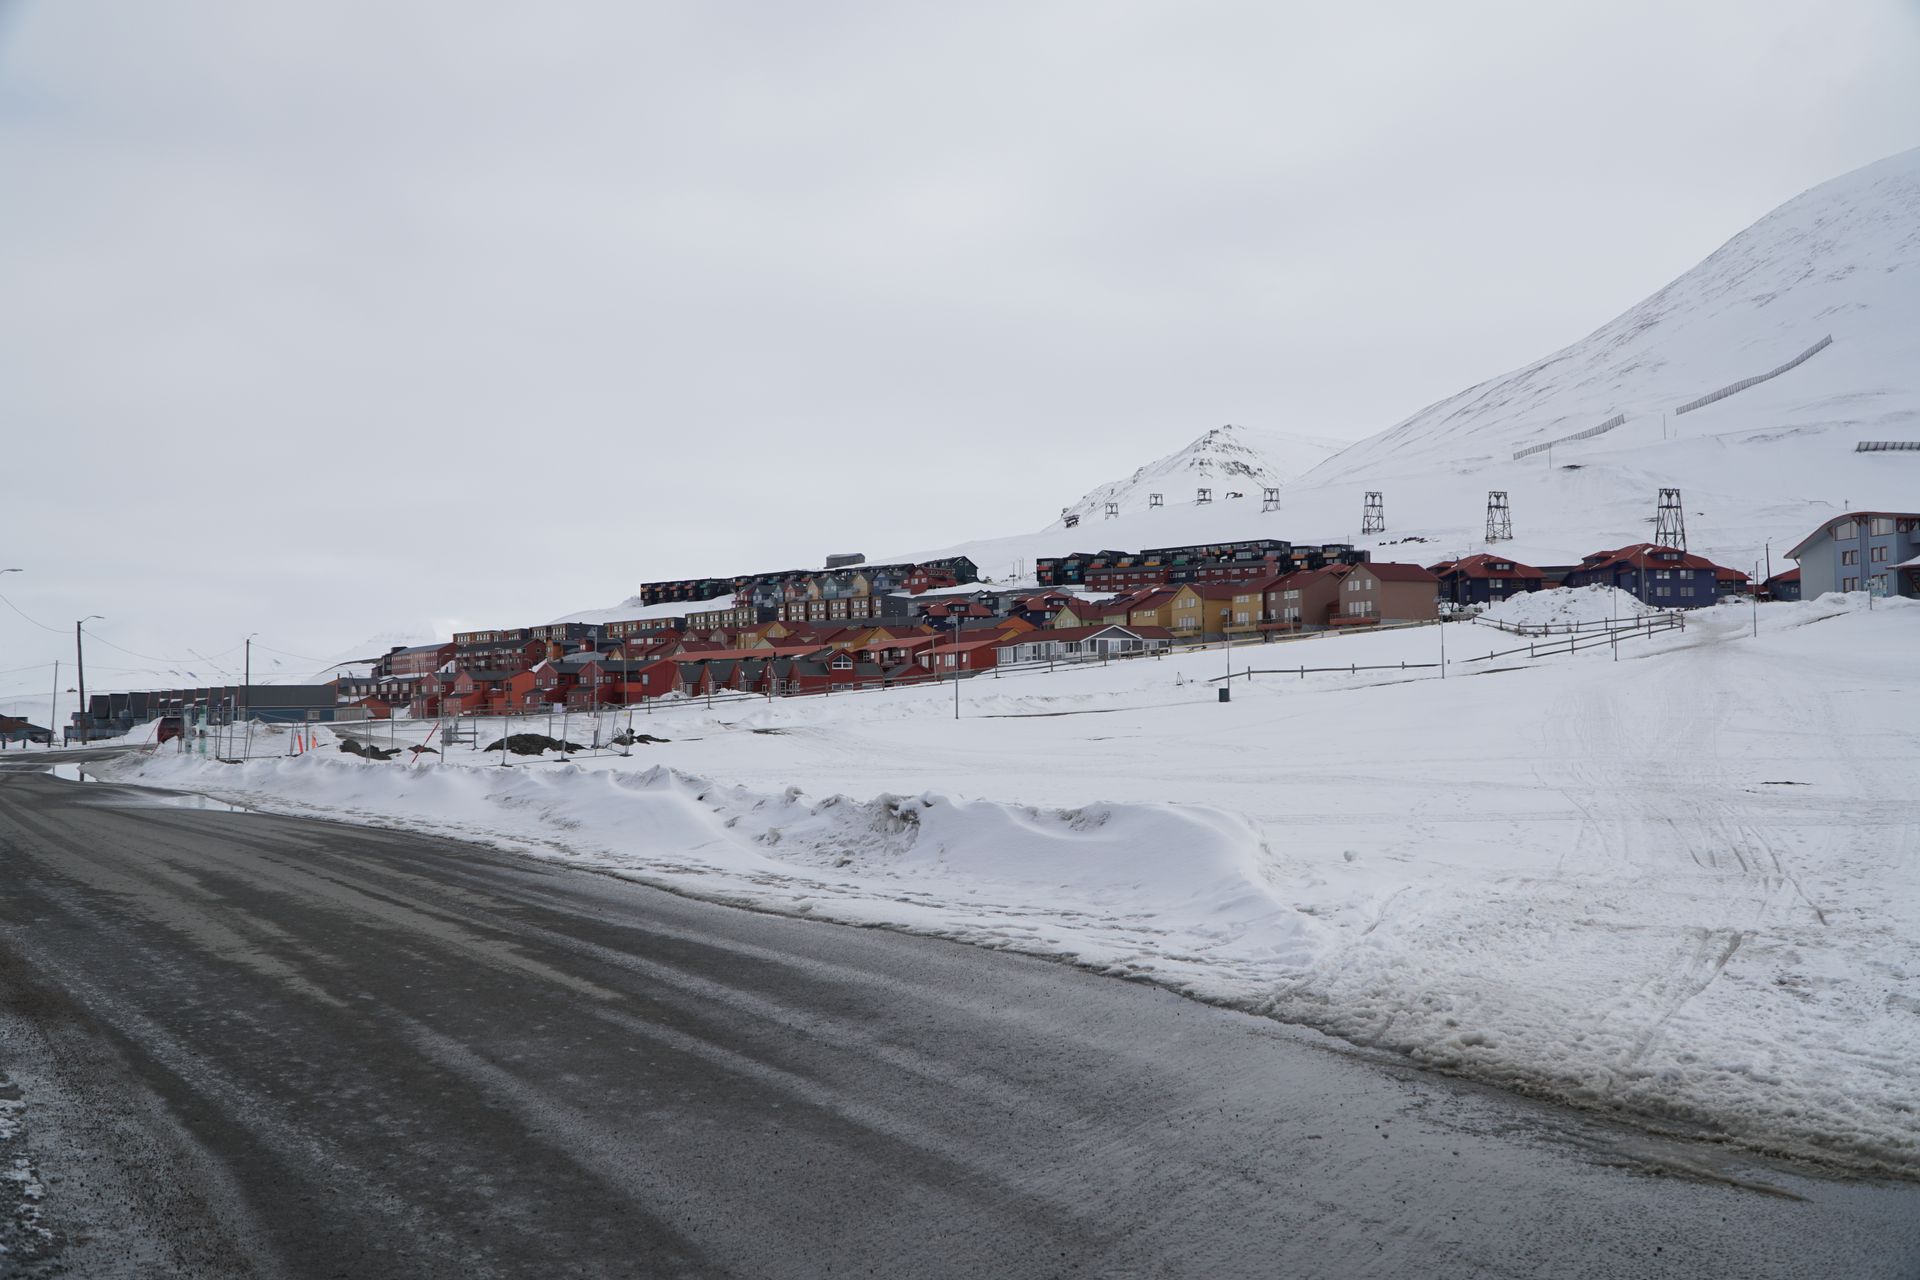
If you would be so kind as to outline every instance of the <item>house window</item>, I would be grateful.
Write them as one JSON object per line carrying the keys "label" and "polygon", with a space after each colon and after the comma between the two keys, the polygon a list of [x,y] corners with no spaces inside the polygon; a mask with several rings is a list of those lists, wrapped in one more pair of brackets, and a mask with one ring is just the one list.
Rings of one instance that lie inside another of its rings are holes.
{"label": "house window", "polygon": [[1841,563],[1844,565],[1854,565],[1858,563],[1858,553],[1857,549],[1848,549],[1841,552]]}
{"label": "house window", "polygon": [[1659,597],[1666,597],[1671,595],[1672,588],[1665,586],[1660,586],[1655,589],[1655,595]]}
{"label": "house window", "polygon": [[1870,560],[1873,562],[1885,562],[1888,557],[1888,548],[1885,546],[1875,546],[1870,548]]}
{"label": "house window", "polygon": [[1842,590],[1845,592],[1851,592],[1859,589],[1859,579],[1856,575],[1842,578]]}
{"label": "house window", "polygon": [[1871,520],[1869,532],[1873,535],[1885,535],[1892,534],[1895,530],[1895,521],[1889,517],[1876,517]]}
{"label": "house window", "polygon": [[1839,522],[1833,526],[1832,536],[1837,539],[1845,539],[1857,536],[1857,526],[1854,520],[1848,519]]}
{"label": "house window", "polygon": [[1505,585],[1504,579],[1495,578],[1488,581],[1489,589],[1498,590],[1504,589]]}

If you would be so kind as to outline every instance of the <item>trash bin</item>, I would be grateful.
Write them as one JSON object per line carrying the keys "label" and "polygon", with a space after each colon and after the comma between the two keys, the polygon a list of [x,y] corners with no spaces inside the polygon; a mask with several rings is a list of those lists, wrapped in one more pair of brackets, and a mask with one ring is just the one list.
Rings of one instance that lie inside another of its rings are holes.
{"label": "trash bin", "polygon": [[1222,703],[1230,702],[1231,698],[1231,688],[1223,685],[1218,691],[1218,701]]}

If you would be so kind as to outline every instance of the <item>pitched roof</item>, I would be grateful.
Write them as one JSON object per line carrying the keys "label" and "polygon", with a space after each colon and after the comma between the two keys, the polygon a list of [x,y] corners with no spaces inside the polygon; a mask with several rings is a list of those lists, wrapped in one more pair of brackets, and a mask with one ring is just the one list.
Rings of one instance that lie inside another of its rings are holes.
{"label": "pitched roof", "polygon": [[[1428,573],[1437,574],[1451,572],[1473,579],[1482,579],[1494,577],[1544,578],[1543,572],[1536,567],[1489,553],[1479,553],[1454,561],[1446,561],[1429,569]],[[1509,566],[1503,569],[1492,568],[1496,564]]]}
{"label": "pitched roof", "polygon": [[1333,564],[1314,569],[1300,569],[1280,576],[1268,590],[1281,589],[1298,590],[1318,579],[1330,579],[1337,580],[1344,577],[1353,566],[1345,564]]}
{"label": "pitched roof", "polygon": [[1240,593],[1244,589],[1232,583],[1209,583],[1189,582],[1176,589],[1176,594],[1182,591],[1190,591],[1199,596],[1202,600],[1223,601],[1231,602],[1235,595]]}
{"label": "pitched roof", "polygon": [[1380,581],[1417,583],[1438,582],[1436,576],[1424,568],[1414,564],[1391,562],[1369,562],[1350,567],[1355,570],[1364,570],[1370,572]]}
{"label": "pitched roof", "polygon": [[1229,584],[1235,594],[1244,594],[1263,593],[1279,583],[1288,575],[1277,572],[1269,572],[1239,583]]}
{"label": "pitched roof", "polygon": [[[969,652],[988,647],[995,647],[1018,641],[1022,636],[1009,636],[996,631],[992,634],[973,639],[962,639],[955,643],[941,644],[926,651],[935,655],[961,652]],[[1037,632],[1023,633],[1023,635],[1044,634]]]}
{"label": "pitched roof", "polygon": [[[1701,556],[1652,543],[1640,543],[1607,552],[1593,553],[1584,559],[1578,570],[1585,571],[1624,566],[1640,569],[1653,568],[1671,569],[1678,567],[1699,570],[1718,570],[1719,566]],[[1655,553],[1661,553],[1656,560]]]}

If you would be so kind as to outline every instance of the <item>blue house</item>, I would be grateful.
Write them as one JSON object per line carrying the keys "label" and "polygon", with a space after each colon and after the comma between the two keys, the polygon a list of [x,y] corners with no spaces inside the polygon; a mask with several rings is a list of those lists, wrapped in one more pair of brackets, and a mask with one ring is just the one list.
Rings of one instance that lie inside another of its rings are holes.
{"label": "blue house", "polygon": [[1876,594],[1920,598],[1920,514],[1870,511],[1858,511],[1831,518],[1785,554],[1800,564],[1802,596],[1810,599],[1826,593],[1869,590]]}
{"label": "blue house", "polygon": [[1705,558],[1673,547],[1644,543],[1588,555],[1566,574],[1566,586],[1606,585],[1627,592],[1644,603],[1662,609],[1698,608],[1716,603],[1720,568]]}

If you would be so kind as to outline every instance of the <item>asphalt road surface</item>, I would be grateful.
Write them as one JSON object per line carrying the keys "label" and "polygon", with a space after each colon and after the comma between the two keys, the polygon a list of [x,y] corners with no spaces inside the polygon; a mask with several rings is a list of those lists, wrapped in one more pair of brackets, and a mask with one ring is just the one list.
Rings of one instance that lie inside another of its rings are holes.
{"label": "asphalt road surface", "polygon": [[0,1146],[1,1274],[99,1276],[1394,1277],[1920,1276],[1920,1186],[1830,1179],[1624,1128],[1344,1052],[1313,1035],[1044,962],[889,933],[750,914],[456,842],[319,822],[161,804],[145,792],[0,772]]}

